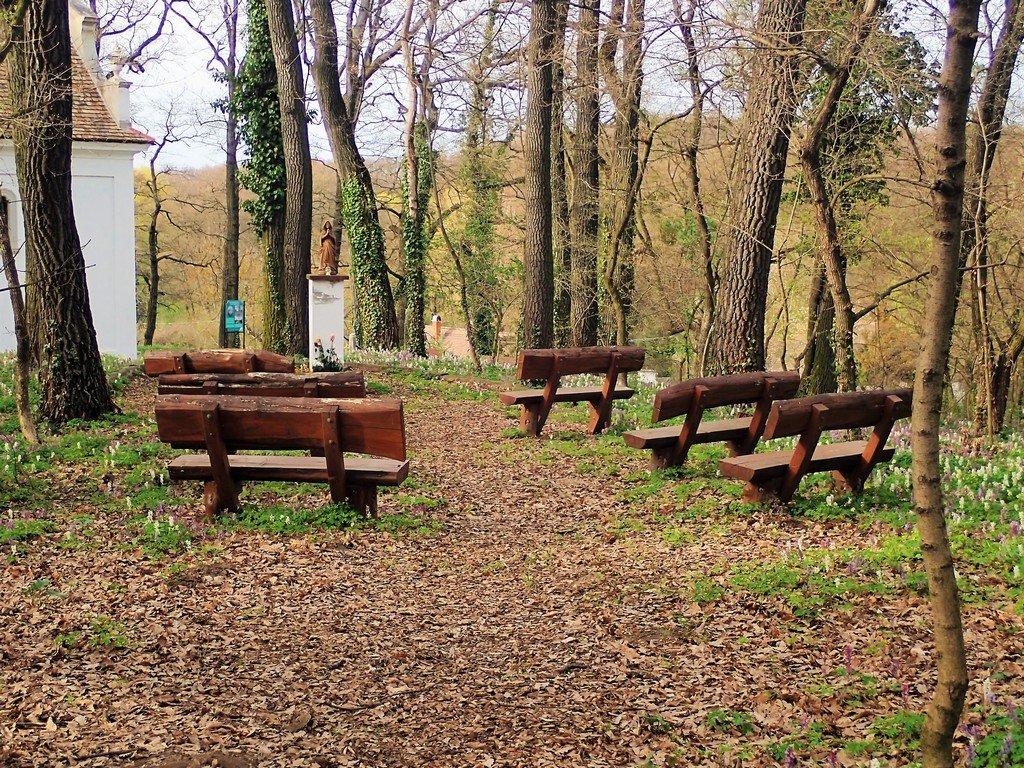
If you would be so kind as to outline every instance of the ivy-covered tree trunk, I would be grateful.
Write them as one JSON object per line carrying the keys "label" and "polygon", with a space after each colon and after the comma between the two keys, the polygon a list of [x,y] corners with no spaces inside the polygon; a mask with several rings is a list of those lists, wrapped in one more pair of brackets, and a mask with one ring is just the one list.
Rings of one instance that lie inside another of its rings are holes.
{"label": "ivy-covered tree trunk", "polygon": [[[424,329],[426,280],[425,275],[425,264],[428,247],[426,228],[426,218],[432,190],[435,159],[429,143],[427,124],[418,120],[413,127],[411,141],[407,139],[405,170],[402,181],[406,205],[402,215],[402,242],[405,266],[406,330],[406,342],[409,353],[422,357],[426,356],[426,337]],[[415,194],[410,193],[410,184],[416,188]]]}
{"label": "ivy-covered tree trunk", "polygon": [[277,72],[286,183],[284,249],[283,253],[285,310],[287,324],[288,352],[292,354],[304,354],[309,350],[307,276],[310,270],[312,203],[312,176],[305,93],[291,0],[267,0],[266,5],[273,53]]}
{"label": "ivy-covered tree trunk", "polygon": [[84,258],[74,216],[71,178],[72,132],[71,47],[68,3],[64,0],[34,0],[25,10],[21,36],[13,43],[7,64],[12,113],[21,117],[10,121],[29,258],[36,262],[30,291],[36,295],[42,345],[39,351],[40,414],[56,426],[74,419],[90,419],[115,410],[102,364],[91,313]]}
{"label": "ivy-covered tree trunk", "polygon": [[359,299],[355,332],[357,345],[378,349],[392,349],[397,348],[399,337],[394,298],[389,279],[383,233],[378,216],[378,208],[371,176],[355,142],[354,127],[340,89],[337,28],[330,0],[311,0],[316,57],[311,67],[329,140],[341,180],[340,188],[343,223],[348,236],[351,253],[351,274]]}
{"label": "ivy-covered tree trunk", "polygon": [[263,330],[263,347],[284,354],[290,345],[284,299],[284,235],[286,183],[277,72],[270,39],[270,33],[264,0],[248,0],[248,48],[230,108],[238,119],[240,136],[248,154],[238,181],[257,196],[244,202],[243,206],[250,214],[253,229],[259,236],[264,259]]}

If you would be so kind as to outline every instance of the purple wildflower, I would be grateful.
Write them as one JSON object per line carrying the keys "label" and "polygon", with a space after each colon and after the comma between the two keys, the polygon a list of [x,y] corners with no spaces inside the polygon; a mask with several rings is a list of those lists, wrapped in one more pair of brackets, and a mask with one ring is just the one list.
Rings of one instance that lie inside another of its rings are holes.
{"label": "purple wildflower", "polygon": [[784,763],[785,768],[795,768],[796,764],[796,757],[792,747],[787,747]]}

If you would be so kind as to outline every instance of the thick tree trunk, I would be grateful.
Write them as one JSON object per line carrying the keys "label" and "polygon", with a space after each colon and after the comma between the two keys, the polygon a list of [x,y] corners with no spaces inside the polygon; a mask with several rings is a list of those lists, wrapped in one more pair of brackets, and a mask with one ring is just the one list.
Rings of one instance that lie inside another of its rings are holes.
{"label": "thick tree trunk", "polygon": [[538,0],[532,4],[529,37],[524,152],[525,178],[525,228],[523,342],[526,348],[550,348],[553,344],[553,317],[554,279],[552,237],[551,139],[552,127],[552,83],[557,0]]}
{"label": "thick tree trunk", "polygon": [[11,124],[29,255],[37,267],[32,273],[43,342],[40,351],[41,416],[58,425],[73,419],[90,419],[115,410],[104,373],[91,314],[84,259],[74,217],[71,183],[71,47],[66,0],[37,0],[28,4],[22,38],[12,48],[7,66],[13,113],[24,116]]}
{"label": "thick tree trunk", "polygon": [[792,51],[801,45],[807,0],[765,0],[761,3],[756,28],[757,36],[749,80],[749,93],[744,111],[743,148],[733,216],[727,236],[728,247],[716,305],[710,367],[719,372],[765,369],[764,321],[776,226],[786,166],[795,100],[794,84],[798,75],[799,59]]}
{"label": "thick tree trunk", "polygon": [[565,37],[569,0],[556,0],[554,55],[552,78],[552,121],[551,144],[552,166],[552,235],[555,289],[553,312],[555,345],[559,347],[569,346],[570,340],[571,289],[571,269],[572,257],[569,230],[569,210],[566,147],[563,128],[565,91]]}
{"label": "thick tree trunk", "polygon": [[304,84],[292,9],[291,0],[266,0],[267,14],[277,74],[286,178],[286,202],[284,244],[284,286],[285,310],[288,333],[288,352],[292,354],[306,354],[309,348],[308,319],[308,293],[307,276],[310,270],[312,203],[312,174]]}
{"label": "thick tree trunk", "polygon": [[597,345],[598,313],[597,280],[600,213],[598,204],[600,179],[598,142],[600,127],[600,102],[598,68],[598,22],[601,0],[582,0],[577,28],[576,77],[576,127],[573,144],[572,204],[570,209],[571,263],[570,339],[573,346]]}
{"label": "thick tree trunk", "polygon": [[939,431],[942,402],[955,310],[963,217],[966,134],[972,77],[972,65],[977,36],[980,0],[951,1],[945,55],[941,74],[935,138],[935,175],[932,198],[935,225],[930,284],[925,308],[922,345],[916,371],[911,431],[913,494],[933,614],[938,681],[920,734],[924,768],[953,768],[952,743],[963,707],[968,678],[958,590],[944,513]]}
{"label": "thick tree trunk", "polygon": [[330,0],[311,0],[316,55],[312,70],[331,148],[339,170],[342,215],[350,246],[353,293],[358,295],[358,309],[355,325],[356,345],[379,349],[393,349],[398,345],[399,335],[393,294],[389,280],[383,234],[378,217],[377,203],[371,176],[357,147],[354,134],[355,127],[340,89],[337,28]]}
{"label": "thick tree trunk", "polygon": [[9,201],[5,198],[0,197],[0,267],[5,275],[12,308],[16,345],[14,398],[22,435],[30,445],[37,445],[39,441],[36,425],[32,414],[30,400],[31,354],[31,344],[26,321],[26,313],[20,280],[10,238],[9,219]]}
{"label": "thick tree trunk", "polygon": [[[238,134],[237,119],[232,109],[225,110],[225,227],[222,263],[222,283],[218,341],[220,348],[239,347],[239,334],[226,332],[225,315],[223,309],[225,302],[239,298],[239,240],[240,234],[239,211],[238,152]],[[235,83],[237,72],[237,27],[238,9],[236,4],[226,15],[227,39],[227,53],[225,71],[227,86],[227,104],[234,103]]]}

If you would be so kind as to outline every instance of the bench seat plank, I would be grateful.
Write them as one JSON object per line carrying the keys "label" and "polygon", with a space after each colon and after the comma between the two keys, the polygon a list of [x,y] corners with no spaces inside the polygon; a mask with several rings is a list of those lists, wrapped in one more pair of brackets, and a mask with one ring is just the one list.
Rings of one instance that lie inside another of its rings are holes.
{"label": "bench seat plank", "polygon": [[[234,455],[229,457],[231,478],[238,481],[262,481],[275,480],[301,482],[327,482],[328,476],[325,458],[304,456]],[[347,482],[374,485],[399,485],[407,478],[409,470],[409,461],[369,457],[345,457],[345,474]],[[169,465],[169,474],[172,480],[210,480],[213,476],[209,456],[204,454],[194,454],[176,457]]]}
{"label": "bench seat plank", "polygon": [[[743,480],[758,485],[784,476],[793,456],[793,451],[786,450],[731,457],[720,461],[720,470],[723,475]],[[853,441],[844,443],[820,444],[816,446],[807,471],[811,473],[849,469],[859,464],[868,441]],[[890,447],[882,449],[878,461],[887,462],[894,456],[894,449]]]}
{"label": "bench seat plank", "polygon": [[[598,402],[602,396],[602,390],[600,386],[579,387],[559,388],[554,395],[553,402]],[[499,398],[503,404],[510,406],[526,403],[539,402],[543,397],[543,389],[526,389],[499,393]],[[617,387],[612,394],[613,399],[630,399],[635,391],[629,387]]]}
{"label": "bench seat plank", "polygon": [[[716,421],[700,423],[694,443],[737,441],[747,436],[751,422],[751,417],[738,417]],[[625,432],[622,437],[628,446],[639,449],[652,449],[668,447],[674,444],[679,438],[681,426],[674,426],[647,428]]]}

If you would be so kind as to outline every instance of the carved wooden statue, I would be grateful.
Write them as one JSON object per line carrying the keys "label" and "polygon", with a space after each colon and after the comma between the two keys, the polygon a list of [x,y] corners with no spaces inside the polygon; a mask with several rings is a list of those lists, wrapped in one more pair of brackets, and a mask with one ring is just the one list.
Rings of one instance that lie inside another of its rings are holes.
{"label": "carved wooden statue", "polygon": [[321,230],[320,245],[320,259],[319,266],[321,274],[328,275],[336,275],[338,272],[338,252],[337,243],[332,231],[333,228],[330,220],[326,220],[323,225]]}

